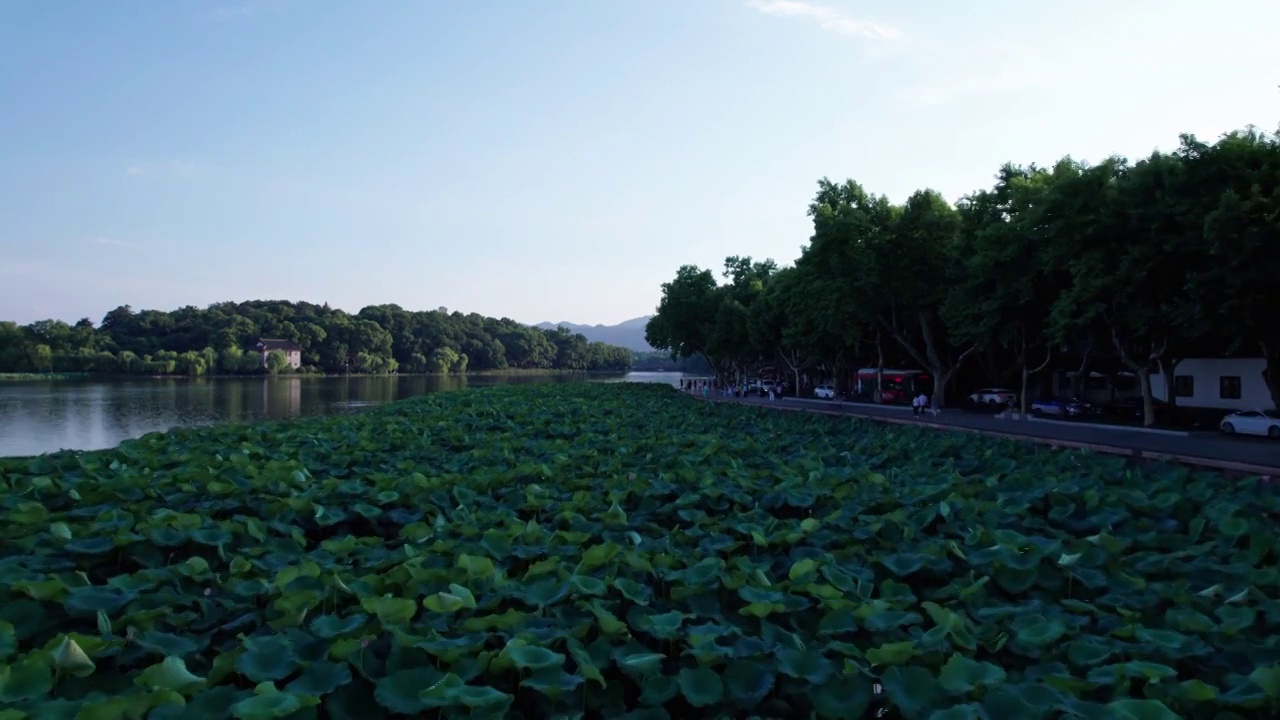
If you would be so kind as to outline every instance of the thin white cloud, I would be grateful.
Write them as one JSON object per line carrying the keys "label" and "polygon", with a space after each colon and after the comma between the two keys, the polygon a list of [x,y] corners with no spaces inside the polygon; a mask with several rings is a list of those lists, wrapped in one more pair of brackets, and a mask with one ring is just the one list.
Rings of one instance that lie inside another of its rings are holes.
{"label": "thin white cloud", "polygon": [[160,176],[179,177],[190,177],[203,170],[203,166],[197,163],[180,159],[167,159],[169,160],[149,161],[138,160],[129,163],[123,172],[129,177],[156,177]]}
{"label": "thin white cloud", "polygon": [[783,17],[802,18],[817,22],[822,29],[848,36],[885,40],[899,39],[902,35],[897,29],[867,20],[859,19],[831,7],[797,0],[748,0],[746,4],[763,14]]}
{"label": "thin white cloud", "polygon": [[208,22],[214,22],[232,20],[250,16],[254,13],[254,9],[248,5],[227,5],[216,7],[205,13],[201,19]]}
{"label": "thin white cloud", "polygon": [[213,23],[240,20],[246,19],[263,13],[281,9],[288,4],[290,0],[241,0],[240,2],[220,4],[208,10],[199,16],[198,20],[203,23]]}
{"label": "thin white cloud", "polygon": [[90,238],[90,242],[100,245],[116,247],[137,247],[133,244],[122,240],[101,236],[97,236]]}

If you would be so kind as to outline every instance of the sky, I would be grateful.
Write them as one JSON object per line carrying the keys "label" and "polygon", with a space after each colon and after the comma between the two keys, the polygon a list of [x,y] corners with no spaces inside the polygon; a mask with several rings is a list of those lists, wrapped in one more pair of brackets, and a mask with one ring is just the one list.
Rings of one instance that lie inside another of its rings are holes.
{"label": "sky", "polygon": [[409,310],[446,308],[527,322],[615,323],[653,312],[665,283],[683,263],[719,269],[728,254],[793,262],[812,231],[805,211],[820,178],[852,179],[897,201],[927,186],[953,200],[992,184],[1000,164],[1142,155],[1176,146],[1180,132],[1208,139],[1252,123],[1270,131],[1280,123],[1280,4],[1274,0],[1074,0],[892,3],[885,0],[372,0],[10,0],[0,4],[0,320],[100,318],[117,305],[168,310],[229,300],[284,299],[323,302],[354,312],[367,304],[396,303]]}

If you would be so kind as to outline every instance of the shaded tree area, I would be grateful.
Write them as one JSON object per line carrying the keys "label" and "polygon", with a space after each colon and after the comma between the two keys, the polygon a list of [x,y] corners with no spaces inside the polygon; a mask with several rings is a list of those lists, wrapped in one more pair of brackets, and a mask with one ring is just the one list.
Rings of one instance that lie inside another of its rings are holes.
{"label": "shaded tree area", "polygon": [[710,374],[710,368],[701,357],[672,358],[669,352],[661,351],[652,351],[650,352],[634,352],[631,371],[654,372],[680,372],[688,374],[701,375]]}
{"label": "shaded tree area", "polygon": [[219,303],[206,308],[186,307],[169,312],[118,307],[108,313],[97,326],[87,318],[72,325],[51,319],[20,326],[12,322],[0,322],[0,372],[72,372],[136,375],[182,375],[275,373],[289,370],[282,354],[272,353],[265,364],[261,354],[251,349],[261,338],[289,340],[302,348],[303,370],[328,373],[452,373],[507,370],[626,371],[633,358],[628,349],[588,341],[564,328],[541,330],[510,320],[439,310],[412,312],[395,305],[367,306],[354,315],[324,305],[283,301],[251,301],[239,303]]}
{"label": "shaded tree area", "polygon": [[814,232],[791,268],[730,256],[719,278],[710,270],[684,265],[662,289],[662,298],[647,330],[647,342],[679,358],[701,357],[723,378],[767,365],[799,381],[801,372],[844,379],[853,367],[915,366],[934,378],[933,402],[942,407],[958,371],[967,366],[993,385],[1022,387],[1023,403],[1038,373],[1068,366],[1082,375],[1091,362],[1108,360],[1137,376],[1148,426],[1155,421],[1150,376],[1186,358],[1248,354],[1265,358],[1272,404],[1280,404],[1280,324],[1273,315],[1280,306],[1280,136],[1248,128],[1209,144],[1184,134],[1177,149],[1133,161],[1115,156],[1093,165],[1067,157],[1050,167],[1005,165],[992,186],[949,204],[936,192],[922,189],[899,206],[852,181],[821,180],[809,210]]}

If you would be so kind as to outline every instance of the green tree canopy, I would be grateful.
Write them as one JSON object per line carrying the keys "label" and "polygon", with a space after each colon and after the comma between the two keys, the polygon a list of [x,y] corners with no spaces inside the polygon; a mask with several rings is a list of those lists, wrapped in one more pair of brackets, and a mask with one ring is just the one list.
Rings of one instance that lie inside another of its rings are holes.
{"label": "green tree canopy", "polygon": [[847,377],[852,362],[913,364],[934,376],[933,402],[942,406],[953,377],[973,358],[992,384],[1020,375],[1025,400],[1035,373],[1071,362],[1080,379],[1091,362],[1104,360],[1135,375],[1144,400],[1146,423],[1154,422],[1151,374],[1172,371],[1181,359],[1253,352],[1265,358],[1272,405],[1280,405],[1280,324],[1273,319],[1280,302],[1280,137],[1251,128],[1208,144],[1186,135],[1176,150],[1156,153],[1132,163],[1117,156],[1092,165],[1068,157],[1046,168],[1005,164],[992,187],[971,193],[953,206],[935,192],[923,189],[898,205],[855,182],[822,179],[808,210],[814,231],[793,267],[785,269],[739,256],[727,257],[722,286],[710,271],[686,265],[662,289],[662,299],[647,331],[649,342],[677,357],[702,356],[719,373],[780,363],[799,381],[801,371]]}
{"label": "green tree canopy", "polygon": [[584,337],[561,328],[545,330],[502,319],[442,310],[408,311],[397,305],[369,306],[354,314],[305,302],[253,301],[238,303],[220,303],[204,308],[186,307],[167,312],[119,307],[107,313],[97,327],[88,318],[71,325],[51,319],[21,327],[11,322],[0,323],[0,372],[99,372],[165,374],[248,373],[273,372],[271,358],[264,368],[259,352],[246,352],[262,338],[284,339],[301,346],[303,366],[328,373],[453,372],[516,369],[541,369],[583,371],[622,371],[630,367],[632,353],[627,349],[587,341]]}

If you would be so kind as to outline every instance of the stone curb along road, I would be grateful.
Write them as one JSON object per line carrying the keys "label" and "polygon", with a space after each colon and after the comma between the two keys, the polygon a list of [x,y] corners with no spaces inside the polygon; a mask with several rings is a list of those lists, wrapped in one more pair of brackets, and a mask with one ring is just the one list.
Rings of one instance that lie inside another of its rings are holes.
{"label": "stone curb along road", "polygon": [[751,398],[699,397],[698,399],[828,415],[852,417],[896,424],[908,424],[944,430],[974,432],[1056,446],[1125,456],[1144,461],[1166,461],[1242,474],[1280,477],[1280,443],[1273,440],[1218,436],[1213,434],[1169,431],[1154,432],[1139,428],[1082,423],[1007,419],[991,415],[944,410],[937,415],[918,418],[910,414],[910,408],[794,398]]}

